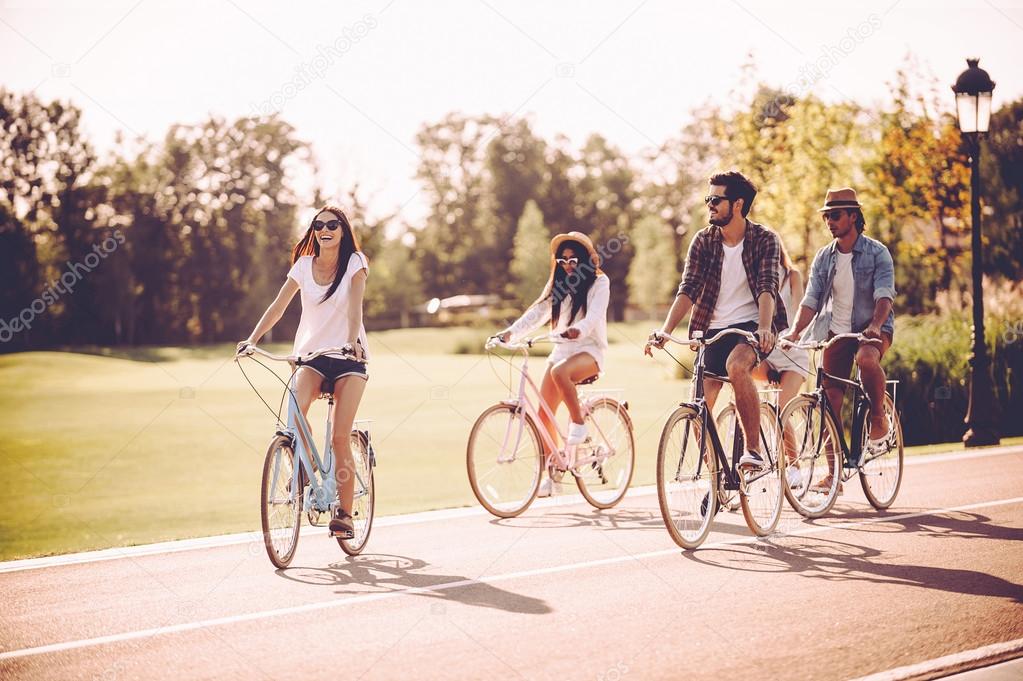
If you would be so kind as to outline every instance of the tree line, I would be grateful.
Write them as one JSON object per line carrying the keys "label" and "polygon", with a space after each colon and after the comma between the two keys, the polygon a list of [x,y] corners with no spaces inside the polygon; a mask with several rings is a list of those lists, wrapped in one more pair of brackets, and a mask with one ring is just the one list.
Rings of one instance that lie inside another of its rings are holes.
{"label": "tree line", "polygon": [[[172,126],[160,141],[118,139],[114,151],[100,157],[80,129],[81,110],[71,104],[0,89],[0,351],[74,344],[191,344],[229,341],[244,337],[282,282],[291,246],[314,208],[328,199],[346,206],[374,270],[365,305],[368,323],[377,328],[396,325],[432,297],[479,293],[500,294],[512,308],[534,299],[547,275],[546,243],[554,233],[577,230],[615,248],[603,267],[612,280],[611,318],[622,319],[628,305],[652,314],[671,299],[689,240],[705,223],[704,195],[712,172],[735,167],[761,188],[750,217],[779,231],[797,265],[804,268],[829,237],[816,212],[828,187],[854,185],[864,203],[868,233],[888,244],[896,261],[899,313],[931,313],[939,293],[964,287],[969,273],[969,164],[948,99],[909,63],[894,75],[891,103],[882,110],[847,102],[828,103],[812,95],[796,97],[763,84],[736,89],[726,100],[700,106],[676,135],[644,153],[630,156],[597,133],[575,149],[566,137],[542,138],[527,118],[453,113],[421,127],[415,140],[420,159],[416,175],[430,210],[422,224],[408,224],[397,214],[370,221],[360,187],[351,187],[341,196],[318,189],[312,197],[299,196],[293,179],[296,170],[316,166],[312,150],[281,117],[212,118],[197,124]],[[985,271],[992,276],[1020,280],[1023,267],[1023,100],[1003,104],[994,114],[982,159],[985,209]],[[297,323],[297,303],[279,327],[285,338]]]}

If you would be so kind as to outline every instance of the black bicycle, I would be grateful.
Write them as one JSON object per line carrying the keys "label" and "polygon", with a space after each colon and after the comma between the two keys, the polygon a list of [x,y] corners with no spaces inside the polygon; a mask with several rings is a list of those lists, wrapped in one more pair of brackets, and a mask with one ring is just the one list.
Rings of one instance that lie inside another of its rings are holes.
{"label": "black bicycle", "polygon": [[[891,506],[900,490],[903,471],[903,443],[901,426],[894,399],[898,381],[888,380],[883,406],[890,435],[882,452],[868,452],[869,422],[872,406],[859,377],[855,381],[831,375],[818,368],[815,391],[796,396],[783,409],[781,418],[785,455],[789,466],[798,468],[798,475],[783,475],[785,494],[794,509],[807,518],[821,517],[834,506],[842,484],[858,472],[864,495],[875,509],[882,510]],[[826,378],[854,389],[850,443],[846,442],[839,415],[829,401],[823,384]],[[838,341],[851,338],[861,343],[880,343],[878,339],[854,333],[837,334],[827,341],[792,344],[782,341],[782,347],[791,346],[822,351]]]}
{"label": "black bicycle", "polygon": [[692,340],[676,338],[656,331],[654,337],[685,345],[696,344],[697,353],[694,365],[691,400],[680,404],[669,417],[661,434],[657,459],[657,490],[662,517],[672,539],[684,549],[695,549],[706,539],[719,504],[725,505],[737,492],[746,523],[756,536],[766,536],[776,528],[782,509],[782,467],[779,462],[781,427],[776,407],[764,402],[760,403],[760,452],[765,462],[764,468],[748,473],[739,472],[738,462],[745,449],[744,438],[737,419],[733,420],[731,458],[727,457],[713,417],[705,400],[703,383],[705,378],[728,382],[728,378],[710,373],[705,368],[705,351],[708,346],[729,335],[739,335],[754,348],[759,344],[754,334],[738,329],[727,329],[708,341],[697,331]]}

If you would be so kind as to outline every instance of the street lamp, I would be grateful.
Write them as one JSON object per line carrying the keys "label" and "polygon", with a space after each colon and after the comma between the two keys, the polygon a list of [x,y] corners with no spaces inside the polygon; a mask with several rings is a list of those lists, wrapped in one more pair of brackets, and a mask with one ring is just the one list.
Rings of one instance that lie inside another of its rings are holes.
{"label": "street lamp", "polygon": [[980,197],[980,137],[988,131],[991,113],[992,93],[995,85],[986,71],[978,67],[979,59],[967,59],[968,69],[961,73],[952,89],[955,94],[958,124],[969,151],[971,164],[972,254],[973,316],[972,353],[969,362],[971,369],[969,403],[965,421],[968,428],[962,439],[966,447],[999,444],[995,420],[995,405],[989,358],[985,341],[982,281],[982,243]]}

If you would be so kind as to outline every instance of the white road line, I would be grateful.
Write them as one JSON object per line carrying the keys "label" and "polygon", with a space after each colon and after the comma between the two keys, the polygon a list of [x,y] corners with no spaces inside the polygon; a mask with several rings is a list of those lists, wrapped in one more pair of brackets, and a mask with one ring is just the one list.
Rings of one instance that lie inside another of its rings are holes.
{"label": "white road line", "polygon": [[[0,653],[0,661],[91,647],[188,631],[341,607],[417,594],[428,594],[485,583],[495,583],[530,577],[558,573],[679,554],[681,549],[673,548],[637,554],[623,555],[600,559],[449,582],[427,588],[417,587],[318,602],[283,608],[254,612],[86,639],[62,642]],[[1023,503],[1023,496],[1013,498],[983,502],[886,517],[878,517],[823,526],[813,526],[783,536],[796,536],[848,529],[867,525],[968,510]],[[737,544],[754,543],[761,540],[755,537],[738,537],[708,544],[704,548],[717,548]]]}
{"label": "white road line", "polygon": [[993,644],[901,667],[859,678],[853,681],[907,681],[913,679],[927,679],[947,676],[953,674],[1014,659],[1023,656],[1023,638],[1015,640]]}
{"label": "white road line", "polygon": [[[154,543],[129,547],[119,547],[93,551],[0,562],[0,574],[28,570],[155,555],[244,544],[255,542],[261,545],[263,541],[261,532],[247,532]],[[400,526],[442,520],[488,515],[482,507],[472,506],[381,517],[374,520],[374,527]],[[1023,455],[1023,445],[987,448],[968,452],[957,452],[909,457],[905,459],[905,465],[910,466],[1016,454]],[[530,508],[540,509],[581,503],[585,501],[578,493],[536,500]],[[636,497],[656,494],[656,486],[631,487],[626,497]],[[317,534],[327,534],[325,529],[305,527],[302,532]]]}

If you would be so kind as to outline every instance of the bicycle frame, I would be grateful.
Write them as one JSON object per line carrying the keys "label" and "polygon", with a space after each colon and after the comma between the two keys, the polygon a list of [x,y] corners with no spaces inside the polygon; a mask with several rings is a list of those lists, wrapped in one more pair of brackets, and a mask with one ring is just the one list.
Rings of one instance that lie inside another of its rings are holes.
{"label": "bicycle frame", "polygon": [[[303,492],[301,485],[301,472],[305,470],[310,492],[301,499],[301,510],[311,510],[323,513],[330,512],[337,499],[337,482],[333,474],[334,460],[332,444],[333,428],[333,410],[328,408],[325,427],[324,454],[322,458],[316,445],[309,422],[299,407],[295,391],[295,386],[299,368],[306,365],[306,360],[296,357],[280,357],[254,347],[253,351],[272,360],[291,362],[297,367],[285,387],[289,397],[287,422],[284,426],[278,421],[276,434],[289,438],[299,463],[293,467],[288,503],[297,502],[296,495]],[[353,432],[364,438],[370,466],[375,466],[375,455],[368,426],[370,419],[360,419],[353,422]],[[368,484],[355,469],[356,484],[352,501],[368,494]],[[280,473],[280,462],[278,458],[273,474],[272,485],[276,488]],[[331,407],[334,402],[332,393],[328,398],[328,403]]]}
{"label": "bicycle frame", "polygon": [[[555,429],[563,440],[567,439],[565,433],[558,424],[554,413],[542,397],[538,388],[528,373],[528,351],[523,347],[522,365],[518,370],[520,374],[517,397],[501,401],[511,406],[522,416],[515,421],[509,421],[501,448],[502,455],[498,457],[499,462],[507,462],[513,460],[518,449],[525,429],[525,414],[529,415],[537,425],[537,429],[545,447],[545,463],[549,464],[552,460],[565,469],[582,465],[600,461],[601,457],[596,454],[571,462],[569,448],[559,449],[539,416],[544,413],[554,425]],[[517,421],[517,426],[510,458],[505,458],[503,453],[509,451],[507,448],[512,429]],[[581,399],[580,406],[584,415],[591,413],[589,404]],[[604,443],[609,441],[606,435],[600,430],[599,425],[593,423]],[[531,390],[539,409],[530,398],[527,387]]]}
{"label": "bicycle frame", "polygon": [[[857,369],[857,381],[828,374],[821,365],[816,372],[816,385],[813,393],[803,393],[814,398],[818,406],[832,418],[837,427],[839,446],[842,452],[844,461],[843,467],[847,480],[856,469],[856,465],[851,467],[850,462],[860,461],[860,466],[878,457],[870,457],[861,461],[863,438],[863,431],[871,405],[869,397],[859,379],[859,374]],[[829,379],[853,389],[853,411],[849,442],[846,441],[843,421],[828,398],[824,382]],[[821,417],[818,438],[818,446],[824,441],[825,419]],[[885,385],[893,385],[893,403],[895,398],[895,386],[898,380],[887,380]],[[827,343],[806,348],[826,350]],[[860,339],[852,334],[842,334],[853,338]]]}
{"label": "bicycle frame", "polygon": [[[742,454],[741,444],[739,438],[733,438],[732,455],[731,463],[727,460],[720,437],[705,398],[704,381],[706,377],[705,362],[705,353],[708,343],[701,337],[695,339],[698,343],[696,359],[694,363],[691,398],[689,402],[682,402],[679,406],[689,406],[699,413],[701,426],[708,435],[715,455],[719,463],[719,474],[723,476],[723,490],[740,490],[742,480],[738,472],[738,462]],[[706,462],[706,454],[707,438],[700,438],[700,455],[695,477],[700,477],[703,466]],[[766,468],[747,479],[746,483],[753,482],[771,473],[771,467]],[[711,374],[714,380],[728,382],[727,378]],[[763,440],[764,434],[761,426],[760,436]],[[768,452],[764,452],[765,458],[772,455]],[[738,421],[734,427],[740,432]],[[679,466],[683,465],[680,458]]]}

